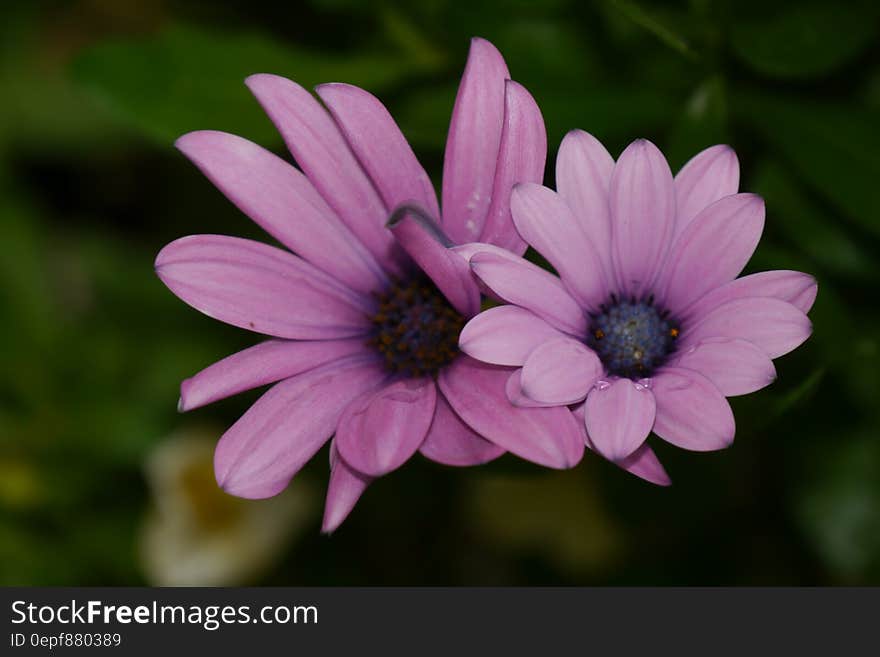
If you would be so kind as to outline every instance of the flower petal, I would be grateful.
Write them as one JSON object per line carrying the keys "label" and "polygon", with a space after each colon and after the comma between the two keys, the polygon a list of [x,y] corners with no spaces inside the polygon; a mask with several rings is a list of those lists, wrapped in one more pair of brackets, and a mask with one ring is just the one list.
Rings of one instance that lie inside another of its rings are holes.
{"label": "flower petal", "polygon": [[697,320],[719,306],[732,300],[753,297],[765,297],[776,298],[792,304],[804,313],[808,313],[816,298],[818,287],[816,280],[810,275],[795,271],[785,270],[774,270],[749,275],[730,282],[705,294],[680,314],[680,318]]}
{"label": "flower petal", "polygon": [[389,112],[379,100],[368,92],[355,86],[341,83],[331,83],[318,86],[316,91],[327,106],[359,161],[374,183],[388,208],[394,208],[401,204],[414,201],[421,205],[434,217],[440,217],[436,195],[431,181]]}
{"label": "flower petal", "polygon": [[589,236],[602,262],[602,270],[609,283],[613,281],[614,272],[611,260],[612,245],[611,240],[611,222],[609,204],[609,188],[615,161],[602,144],[592,135],[581,130],[573,130],[563,138],[556,160],[556,186],[559,194],[570,207],[584,234]]}
{"label": "flower petal", "polygon": [[187,411],[242,392],[288,378],[329,362],[365,351],[363,337],[344,340],[296,341],[280,340],[269,340],[233,354],[209,366],[181,383],[181,394],[177,410]]}
{"label": "flower petal", "polygon": [[481,38],[473,38],[471,42],[467,63],[460,83],[450,124],[445,153],[442,190],[443,228],[455,242],[475,241],[481,233],[492,197],[493,183],[498,160],[505,112],[505,80],[510,77],[503,57],[491,43]]}
{"label": "flower petal", "polygon": [[725,197],[704,209],[681,234],[672,248],[664,276],[667,281],[664,295],[666,307],[675,313],[710,291],[734,279],[744,268],[758,244],[764,227],[765,209],[763,200],[756,195],[743,193]]}
{"label": "flower petal", "polygon": [[629,145],[620,156],[612,174],[609,197],[612,226],[612,255],[617,278],[623,292],[638,295],[650,289],[671,243],[675,222],[675,196],[671,171],[663,155],[655,145],[641,138]]}
{"label": "flower petal", "polygon": [[777,358],[795,349],[809,337],[812,331],[812,324],[805,314],[790,303],[772,298],[750,297],[730,301],[719,306],[684,330],[680,349],[692,346],[710,337],[740,338],[755,344],[771,358]]}
{"label": "flower petal", "polygon": [[310,92],[288,79],[271,74],[257,74],[247,78],[246,83],[279,131],[298,164],[327,203],[373,256],[387,271],[400,275],[408,259],[384,228],[390,209],[385,204],[355,156],[332,117]]}
{"label": "flower petal", "polygon": [[234,135],[216,131],[199,131],[187,134],[177,140],[176,145],[237,207],[273,236],[304,259],[353,289],[368,293],[387,283],[387,277],[371,255],[336,215],[304,175],[290,164],[254,143]]}
{"label": "flower petal", "polygon": [[480,296],[479,289],[464,258],[441,243],[443,236],[437,234],[436,226],[433,231],[431,220],[421,209],[413,206],[402,206],[394,212],[388,225],[398,242],[457,310],[466,318],[476,315],[480,308]]}
{"label": "flower petal", "polygon": [[671,444],[693,451],[711,451],[725,448],[733,442],[735,431],[735,422],[731,408],[722,393],[703,375],[691,370],[675,367],[666,367],[652,379],[651,387],[656,401],[656,416],[653,429],[656,434]]}
{"label": "flower petal", "polygon": [[577,422],[565,407],[523,409],[512,406],[507,400],[505,387],[511,370],[481,363],[465,356],[459,356],[453,364],[441,370],[438,381],[441,390],[453,409],[472,429],[494,443],[523,458],[548,467],[559,468],[573,467],[583,456],[584,444]]}
{"label": "flower petal", "polygon": [[670,364],[697,371],[707,378],[727,397],[748,394],[767,386],[776,379],[776,370],[770,357],[762,350],[752,343],[742,339],[720,338],[708,338],[676,355]]}
{"label": "flower petal", "polygon": [[581,306],[592,309],[597,308],[602,303],[609,292],[609,287],[603,273],[603,265],[596,249],[562,197],[544,186],[526,183],[517,185],[511,197],[511,209],[516,227],[521,237],[548,260],[558,273],[564,284]]}
{"label": "flower petal", "polygon": [[283,490],[291,479],[335,431],[339,418],[351,401],[381,384],[387,375],[375,360],[355,357],[316,368],[275,385],[254,403],[251,407],[222,437],[216,448],[214,462],[218,484],[229,493],[241,497],[257,499],[273,496]]}
{"label": "flower petal", "polygon": [[402,465],[416,452],[423,441],[432,421],[436,402],[436,385],[432,379],[424,377],[417,379],[407,379],[396,381],[376,392],[368,394],[351,404],[342,415],[337,428],[336,442],[340,455],[354,468],[367,475],[377,477],[388,473]]}
{"label": "flower petal", "polygon": [[680,234],[701,211],[719,199],[737,192],[739,184],[739,162],[733,149],[726,145],[715,145],[700,152],[685,164],[675,177],[674,181],[677,204],[676,234]]}
{"label": "flower petal", "polygon": [[513,254],[499,250],[484,250],[474,254],[470,259],[471,270],[490,290],[509,303],[517,305],[532,311],[555,327],[572,335],[579,336],[585,335],[587,323],[585,314],[565,289],[559,279],[541,268]]}
{"label": "flower petal", "polygon": [[357,471],[350,466],[338,455],[334,440],[331,444],[330,452],[331,456],[331,470],[326,499],[321,533],[329,534],[335,531],[348,516],[373,478]]}
{"label": "flower petal", "polygon": [[520,367],[511,373],[505,385],[505,393],[509,402],[516,407],[525,408],[541,408],[559,406],[556,402],[540,402],[532,399],[525,394],[522,389],[522,375],[523,369]]}
{"label": "flower petal", "polygon": [[608,459],[615,462],[621,461],[630,455],[644,443],[653,426],[656,408],[653,394],[647,387],[626,378],[621,378],[609,383],[601,383],[590,391],[585,404],[585,423],[591,446]]}
{"label": "flower petal", "polygon": [[436,408],[432,424],[419,450],[427,458],[439,463],[452,466],[466,466],[479,465],[495,459],[504,454],[505,449],[483,438],[462,421],[449,405],[441,393],[437,398]]}
{"label": "flower petal", "polygon": [[368,299],[352,291],[296,256],[280,249],[249,240],[218,235],[195,235],[178,239],[164,247],[156,259],[155,266],[158,276],[172,292],[188,304],[207,315],[229,324],[261,333],[289,339],[334,339],[365,334],[369,326],[368,315],[372,305]]}
{"label": "flower petal", "polygon": [[459,348],[475,359],[492,364],[514,366],[522,366],[529,354],[542,343],[553,338],[564,337],[562,333],[528,310],[516,306],[506,305],[488,309],[470,320],[463,329],[459,338]]}
{"label": "flower petal", "polygon": [[524,87],[509,79],[506,84],[504,125],[493,186],[491,202],[479,241],[497,245],[519,255],[525,252],[527,245],[514,227],[510,207],[511,190],[518,183],[540,183],[543,179],[547,150],[547,139],[543,118],[535,100]]}
{"label": "flower petal", "polygon": [[584,344],[568,337],[561,337],[543,343],[532,351],[523,366],[521,379],[522,391],[528,397],[538,402],[565,405],[573,404],[584,399],[596,381],[605,371],[596,353]]}
{"label": "flower petal", "polygon": [[[644,480],[657,485],[664,486],[671,486],[671,481],[662,464],[646,441],[630,455],[615,464],[619,467]],[[573,408],[572,413],[586,431],[585,422],[585,402]],[[586,447],[593,451],[597,451],[586,432],[585,435]]]}

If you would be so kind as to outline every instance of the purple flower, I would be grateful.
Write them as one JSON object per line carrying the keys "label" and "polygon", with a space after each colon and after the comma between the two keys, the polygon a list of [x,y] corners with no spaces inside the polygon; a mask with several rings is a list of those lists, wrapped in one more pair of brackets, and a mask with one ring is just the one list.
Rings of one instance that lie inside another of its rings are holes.
{"label": "purple flower", "polygon": [[532,182],[515,186],[511,201],[513,220],[520,235],[555,267],[558,278],[521,258],[490,246],[475,244],[458,247],[482,282],[509,305],[489,309],[470,321],[461,333],[460,348],[485,363],[518,367],[507,383],[507,395],[518,407],[570,405],[584,418],[588,445],[612,461],[657,484],[669,484],[668,476],[645,441],[650,432],[679,447],[697,451],[720,450],[734,439],[735,420],[726,397],[747,394],[770,384],[776,375],[772,360],[795,349],[811,335],[811,324],[806,315],[816,298],[817,284],[811,276],[795,271],[768,271],[737,278],[758,244],[764,224],[764,203],[756,194],[738,193],[739,169],[735,153],[728,146],[714,146],[696,155],[674,178],[663,155],[652,143],[639,139],[626,148],[616,163],[599,141],[583,131],[573,131],[563,140],[556,163],[558,193]]}
{"label": "purple flower", "polygon": [[290,251],[244,239],[215,235],[188,236],[166,246],[155,259],[158,276],[177,296],[206,315],[274,338],[225,358],[183,382],[179,409],[189,410],[248,389],[275,383],[222,437],[215,452],[215,476],[225,491],[248,499],[277,495],[333,434],[330,477],[323,528],[329,533],[341,524],[371,480],[398,468],[417,451],[437,462],[453,465],[480,464],[508,451],[547,466],[562,468],[577,464],[584,450],[579,424],[569,409],[510,409],[504,393],[509,370],[479,363],[458,352],[459,329],[480,310],[480,292],[465,260],[448,246],[478,240],[523,254],[526,247],[510,221],[509,192],[516,182],[542,180],[547,140],[540,112],[529,93],[510,78],[503,58],[489,41],[474,39],[458,95],[446,144],[441,213],[432,183],[384,105],[366,91],[346,84],[325,84],[316,89],[326,109],[310,93],[289,80],[270,75],[253,75],[246,82],[282,135],[302,171],[255,144],[225,132],[203,131],[183,135],[176,144],[232,202]]}

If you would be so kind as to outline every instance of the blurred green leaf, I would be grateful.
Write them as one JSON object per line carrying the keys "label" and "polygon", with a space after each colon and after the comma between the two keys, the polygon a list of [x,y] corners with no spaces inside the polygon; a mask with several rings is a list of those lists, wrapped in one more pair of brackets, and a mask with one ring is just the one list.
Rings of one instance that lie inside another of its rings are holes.
{"label": "blurred green leaf", "polygon": [[741,119],[755,128],[769,141],[772,148],[786,157],[787,163],[810,183],[815,189],[843,210],[851,218],[875,234],[880,235],[880,197],[877,193],[877,182],[880,178],[880,112],[860,108],[821,104],[812,100],[779,99],[763,96],[740,94],[735,107]]}
{"label": "blurred green leaf", "polygon": [[636,3],[628,0],[611,0],[610,4],[629,20],[651,33],[662,42],[674,50],[690,58],[696,58],[696,54],[683,36],[656,16],[655,14],[644,9]]}
{"label": "blurred green leaf", "polygon": [[843,227],[809,202],[785,168],[774,162],[768,162],[757,170],[754,179],[753,190],[765,198],[768,208],[768,219],[774,229],[782,229],[787,239],[818,263],[832,272],[849,276],[876,277],[879,264],[866,253],[864,245],[853,239]]}
{"label": "blurred green leaf", "polygon": [[722,143],[728,140],[728,118],[726,92],[724,81],[719,77],[713,77],[699,86],[690,98],[672,130],[665,153],[670,165],[676,170],[701,150],[715,144]]}
{"label": "blurred green leaf", "polygon": [[824,75],[833,71],[852,59],[876,39],[878,12],[877,3],[855,2],[842,6],[837,3],[795,3],[775,8],[772,3],[763,11],[735,24],[732,29],[731,42],[734,53],[745,63],[758,72],[773,77],[794,78]]}
{"label": "blurred green leaf", "polygon": [[361,54],[357,57],[310,51],[292,46],[283,46],[258,34],[209,32],[186,26],[176,26],[167,29],[157,36],[142,40],[108,41],[87,49],[74,61],[73,72],[75,79],[102,99],[126,121],[151,137],[166,142],[194,129],[220,129],[241,134],[258,141],[273,142],[279,140],[273,128],[243,84],[245,77],[255,73],[275,73],[295,80],[307,88],[327,81],[347,81],[377,92],[415,70],[415,61],[390,54]]}

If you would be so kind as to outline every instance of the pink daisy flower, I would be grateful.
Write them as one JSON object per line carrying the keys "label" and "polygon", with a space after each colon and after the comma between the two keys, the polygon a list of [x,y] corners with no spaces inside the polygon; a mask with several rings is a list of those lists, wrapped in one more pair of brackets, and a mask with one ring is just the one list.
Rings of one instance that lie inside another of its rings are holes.
{"label": "pink daisy flower", "polygon": [[513,219],[519,234],[554,266],[558,277],[517,256],[483,244],[459,246],[478,278],[508,305],[489,309],[470,321],[461,333],[460,349],[485,363],[519,367],[508,380],[507,395],[516,407],[571,405],[584,421],[588,446],[612,461],[657,484],[669,484],[668,476],[645,441],[651,431],[666,441],[688,450],[707,451],[728,447],[735,435],[734,417],[726,397],[747,394],[770,384],[777,376],[772,360],[795,349],[811,335],[811,324],[806,315],[818,292],[812,276],[794,271],[768,271],[737,278],[757,246],[764,226],[764,202],[756,195],[738,192],[739,168],[734,150],[720,144],[693,157],[674,178],[662,153],[650,142],[638,139],[625,149],[616,163],[599,141],[583,131],[573,131],[563,139],[556,164],[558,193],[533,182],[515,186],[511,201]]}
{"label": "pink daisy flower", "polygon": [[183,301],[214,318],[273,338],[215,363],[181,384],[180,410],[189,410],[248,389],[274,384],[222,437],[214,453],[217,483],[232,495],[261,499],[278,494],[334,433],[323,530],[332,532],[347,516],[370,481],[401,466],[417,451],[439,463],[464,466],[491,461],[506,450],[541,464],[562,469],[578,463],[584,449],[577,420],[568,409],[510,409],[504,393],[508,370],[479,363],[458,352],[459,329],[480,310],[480,292],[465,260],[447,247],[476,239],[523,254],[526,247],[510,221],[509,193],[516,182],[542,180],[547,141],[541,115],[529,92],[511,80],[503,58],[489,41],[474,39],[456,101],[445,154],[441,213],[432,183],[386,108],[367,91],[345,84],[326,84],[316,88],[323,105],[296,83],[273,75],[255,75],[245,81],[279,130],[300,169],[245,139],[221,132],[201,131],[181,136],[176,145],[240,209],[289,250],[239,238],[216,235],[186,236],[160,251],[155,264],[160,279]]}

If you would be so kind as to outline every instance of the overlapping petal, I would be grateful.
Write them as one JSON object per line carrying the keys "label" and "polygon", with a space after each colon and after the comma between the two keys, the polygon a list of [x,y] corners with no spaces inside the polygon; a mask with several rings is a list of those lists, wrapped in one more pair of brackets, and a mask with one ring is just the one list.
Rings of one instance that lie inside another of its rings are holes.
{"label": "overlapping petal", "polygon": [[656,406],[653,393],[645,386],[625,378],[621,378],[610,382],[601,383],[591,390],[587,397],[584,409],[586,430],[593,448],[611,461],[619,462],[633,454],[645,441],[653,426],[655,418]]}
{"label": "overlapping petal", "polygon": [[722,393],[703,375],[695,371],[677,367],[666,367],[653,379],[651,387],[656,403],[656,416],[653,428],[654,433],[670,443],[685,449],[695,451],[711,451],[725,448],[733,442],[735,431],[735,422],[731,408]]}
{"label": "overlapping petal", "polygon": [[716,201],[737,192],[739,184],[739,165],[737,157],[733,149],[725,145],[717,145],[708,148],[699,153],[684,165],[674,179],[677,207],[676,234],[680,234],[701,211]]}
{"label": "overlapping petal", "polygon": [[528,397],[538,402],[568,405],[583,400],[604,371],[603,366],[595,352],[581,342],[567,337],[560,337],[543,343],[532,351],[525,362],[522,370],[521,383],[523,393]]}
{"label": "overlapping petal", "polygon": [[331,444],[330,453],[331,469],[322,524],[322,533],[329,534],[335,531],[348,516],[373,478],[359,472],[347,464],[338,454],[334,440]]}
{"label": "overlapping petal", "polygon": [[522,366],[531,352],[544,342],[565,336],[531,311],[512,305],[505,305],[486,310],[469,321],[462,330],[459,339],[459,348],[472,357],[487,363],[512,366]]}
{"label": "overlapping petal", "polygon": [[503,448],[485,439],[468,426],[453,410],[442,394],[438,394],[433,421],[419,449],[426,458],[445,465],[456,466],[470,466],[483,464],[501,456],[505,452]]}
{"label": "overlapping petal", "polygon": [[673,359],[672,364],[681,367],[697,371],[707,378],[727,397],[747,394],[758,390],[772,383],[776,377],[776,371],[771,359],[761,348],[746,340],[735,338],[707,338],[697,344],[684,350]]}

